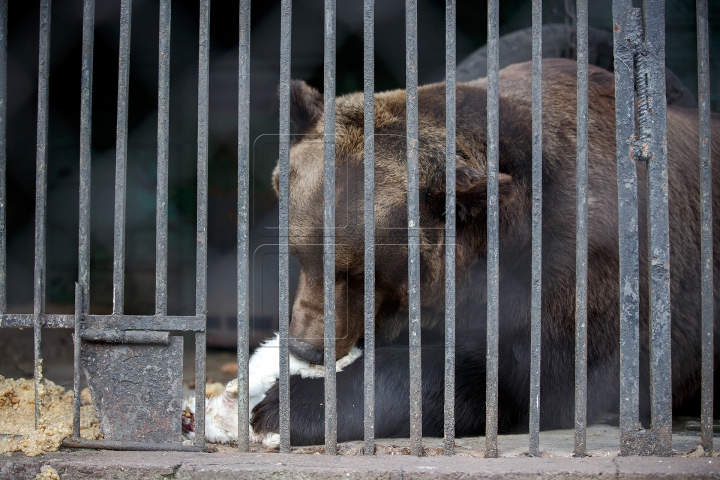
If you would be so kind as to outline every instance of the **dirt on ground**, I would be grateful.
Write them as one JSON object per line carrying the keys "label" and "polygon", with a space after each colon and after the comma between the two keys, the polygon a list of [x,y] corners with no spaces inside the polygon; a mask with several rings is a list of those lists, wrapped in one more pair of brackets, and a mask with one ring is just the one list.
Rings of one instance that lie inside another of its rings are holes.
{"label": "dirt on ground", "polygon": [[[35,400],[34,381],[30,379],[11,379],[0,376],[0,427],[4,436],[0,438],[0,454],[7,454],[20,450],[28,456],[36,456],[46,452],[56,451],[60,446],[63,439],[72,435],[73,407],[73,391],[65,389],[48,380],[41,380],[38,391],[40,403],[40,419],[35,430]],[[82,438],[95,440],[103,438],[95,413],[95,409],[90,400],[89,393],[84,391],[80,394],[82,400],[80,425]]]}

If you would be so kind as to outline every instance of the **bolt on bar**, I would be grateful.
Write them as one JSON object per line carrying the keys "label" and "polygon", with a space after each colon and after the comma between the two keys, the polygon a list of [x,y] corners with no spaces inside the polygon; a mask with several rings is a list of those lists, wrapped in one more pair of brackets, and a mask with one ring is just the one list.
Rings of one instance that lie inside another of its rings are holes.
{"label": "bolt on bar", "polygon": [[487,245],[487,340],[486,363],[486,458],[497,458],[498,402],[499,308],[499,208],[498,202],[499,186],[498,181],[499,141],[499,0],[488,0],[487,79]]}
{"label": "bolt on bar", "polygon": [[337,413],[336,390],[335,315],[335,73],[336,9],[335,0],[325,0],[324,79],[324,184],[324,247],[323,251],[324,273],[324,349],[325,375],[324,383],[325,395],[325,453],[334,456],[337,452]]}
{"label": "bolt on bar", "polygon": [[237,275],[238,289],[237,293],[238,315],[237,343],[238,367],[238,447],[241,452],[249,452],[249,438],[247,433],[249,428],[249,405],[248,401],[249,375],[248,369],[249,353],[249,185],[249,174],[250,140],[249,136],[250,106],[250,76],[251,4],[250,0],[241,0],[240,5],[239,76],[238,103],[238,228]]}
{"label": "bolt on bar", "polygon": [[632,8],[631,0],[613,0],[614,41],[616,146],[618,197],[620,324],[620,445],[621,455],[632,455],[637,451],[638,433],[641,429],[639,422],[639,311],[638,218],[637,172],[632,152],[635,130],[634,79],[632,43],[636,40],[637,11]]}
{"label": "bolt on bar", "polygon": [[115,196],[114,229],[113,282],[113,314],[122,315],[124,308],[124,274],[125,252],[125,222],[126,200],[127,140],[129,72],[130,62],[130,47],[132,0],[121,0],[120,31],[118,93],[116,147]]}
{"label": "bolt on bar", "polygon": [[577,0],[577,152],[576,175],[576,300],[575,349],[575,415],[574,456],[583,458],[586,454],[587,398],[587,279],[588,245],[588,0]]}
{"label": "bolt on bar", "polygon": [[374,322],[375,302],[375,248],[374,207],[374,0],[364,0],[364,190],[364,240],[365,244],[364,265],[364,325],[365,329],[364,354],[364,455],[374,455],[375,393],[375,326]]}
{"label": "bolt on bar", "polygon": [[530,386],[529,427],[529,452],[531,456],[539,456],[540,394],[542,298],[542,174],[542,93],[541,87],[542,73],[542,0],[532,0],[532,7],[532,259],[531,302],[531,355]]}
{"label": "bolt on bar", "polygon": [[48,121],[49,48],[50,38],[51,6],[51,0],[41,0],[40,9],[38,84],[37,142],[36,159],[36,194],[35,217],[35,254],[34,277],[34,370],[35,392],[35,428],[37,428],[40,416],[40,403],[39,390],[42,377],[41,338],[41,320],[44,314],[45,304],[46,250],[47,173]]}
{"label": "bolt on bar", "polygon": [[712,454],[713,450],[713,309],[713,233],[711,140],[710,113],[709,43],[708,32],[708,0],[697,0],[698,74],[698,102],[700,133],[699,141],[701,193],[701,264],[702,284],[701,288],[702,306],[702,376],[701,399],[701,443],[706,454]]}
{"label": "bolt on bar", "polygon": [[289,189],[290,91],[291,29],[292,0],[281,0],[281,25],[280,80],[279,95],[280,99],[279,152],[279,329],[279,343],[280,347],[279,358],[279,390],[280,410],[279,415],[280,453],[290,453],[289,361],[288,342],[290,313],[289,308],[289,263],[288,252],[289,230]]}
{"label": "bolt on bar", "polygon": [[[665,9],[663,0],[644,0],[644,43],[647,54],[648,107],[650,135],[650,159],[648,163],[648,189],[649,193],[648,218],[649,249],[647,253],[650,267],[650,355],[652,426],[655,445],[653,454],[667,456],[672,455],[672,406],[671,323],[668,184],[665,60]],[[642,95],[638,95],[639,105]]]}
{"label": "bolt on bar", "polygon": [[419,178],[418,163],[419,159],[418,130],[418,99],[417,0],[406,0],[406,126],[407,160],[408,244],[409,308],[409,327],[410,441],[411,455],[422,456],[422,402],[420,292],[420,265],[419,232],[420,226],[419,203]]}
{"label": "bolt on bar", "polygon": [[456,0],[446,0],[446,160],[446,206],[445,223],[445,328],[444,429],[444,453],[451,456],[454,452],[455,438],[455,314],[455,304],[456,204]]}
{"label": "bolt on bar", "polygon": [[158,101],[157,153],[156,234],[156,286],[155,313],[158,317],[167,315],[167,267],[168,245],[168,180],[169,114],[170,53],[171,11],[171,0],[160,0],[159,27]]}
{"label": "bolt on bar", "polygon": [[8,6],[7,0],[0,0],[0,315],[6,314],[7,308],[6,285],[6,182],[7,148],[6,128],[7,114],[6,106],[7,102],[7,28]]}

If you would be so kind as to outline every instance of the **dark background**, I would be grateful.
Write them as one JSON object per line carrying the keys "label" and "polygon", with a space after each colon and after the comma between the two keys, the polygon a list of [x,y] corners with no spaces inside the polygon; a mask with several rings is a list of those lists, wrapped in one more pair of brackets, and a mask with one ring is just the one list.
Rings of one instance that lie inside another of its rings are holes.
{"label": "dark background", "polygon": [[[82,0],[53,0],[52,14],[49,93],[50,97],[47,251],[47,312],[71,312],[74,283],[77,278],[78,179]],[[238,1],[214,1],[211,10],[208,322],[210,329],[225,331],[229,344],[233,345],[236,308],[235,284],[237,176]],[[132,13],[127,200],[126,314],[153,314],[154,305],[156,148],[159,8],[157,0],[134,0]],[[15,1],[9,3],[7,200],[8,292],[9,312],[32,313],[39,1]],[[277,256],[272,226],[277,224],[276,201],[270,185],[270,173],[277,160],[278,109],[280,1],[253,1],[251,50],[252,234],[252,311],[254,340],[269,334],[277,320]],[[195,266],[198,47],[199,1],[173,0],[172,9],[170,131],[169,314],[194,314]],[[101,0],[96,5],[92,130],[91,313],[105,313],[111,309],[115,148],[120,0]],[[375,83],[377,91],[405,87],[405,3],[401,0],[376,1],[375,50]],[[292,75],[322,90],[323,66],[323,0],[302,0],[293,3]],[[668,0],[666,8],[667,64],[692,92],[697,94],[695,0]],[[363,18],[361,0],[337,1],[337,95],[362,89]],[[445,65],[445,0],[418,0],[419,79],[421,84],[443,80]],[[457,6],[457,61],[486,43],[486,3],[460,0]],[[710,1],[712,110],[720,111],[720,2]],[[503,0],[500,11],[501,35],[531,26],[531,0]],[[611,0],[590,1],[589,25],[610,31],[612,26]],[[543,23],[564,22],[564,0],[544,1]]]}

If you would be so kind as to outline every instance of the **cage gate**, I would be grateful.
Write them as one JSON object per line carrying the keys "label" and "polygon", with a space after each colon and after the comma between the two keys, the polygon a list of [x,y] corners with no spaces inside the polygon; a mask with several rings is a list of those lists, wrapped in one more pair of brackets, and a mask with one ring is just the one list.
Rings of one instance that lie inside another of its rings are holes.
{"label": "cage gate", "polygon": [[[121,0],[115,179],[113,272],[113,312],[108,315],[90,315],[90,216],[91,130],[95,0],[83,0],[83,17],[79,215],[79,264],[74,315],[45,314],[48,98],[51,0],[41,0],[36,165],[34,313],[8,314],[6,295],[6,202],[7,0],[0,2],[0,328],[34,328],[35,427],[41,414],[37,389],[42,380],[41,327],[74,329],[74,392],[79,392],[81,371],[85,371],[106,440],[94,441],[80,439],[80,396],[75,394],[73,435],[63,445],[106,449],[199,451],[205,449],[205,374],[206,366],[208,155],[210,0],[200,0],[197,162],[196,308],[193,316],[171,316],[167,310],[170,41],[170,0],[159,0],[160,15],[157,142],[156,287],[154,316],[124,314],[125,230],[131,0]],[[670,259],[665,71],[665,10],[663,1],[645,0],[643,9],[633,8],[631,0],[613,0],[617,179],[619,204],[620,446],[621,455],[672,455],[672,396],[670,352]],[[423,455],[421,343],[417,0],[405,0],[409,320],[410,448],[413,455]],[[498,457],[499,278],[499,0],[488,0],[487,77],[487,296],[486,457]],[[335,373],[335,136],[336,0],[324,0],[324,59],[323,240],[325,453],[337,454],[337,383]],[[588,77],[588,0],[577,0],[577,177],[574,455],[585,456],[587,451]],[[250,90],[250,0],[240,0],[238,95],[238,182],[237,245],[238,449],[249,452],[248,356],[250,328],[249,288]],[[375,1],[364,0],[364,157],[363,174],[364,280],[364,454],[373,455],[375,447],[375,272],[374,31]],[[702,234],[702,394],[701,443],[707,454],[713,450],[713,274],[710,139],[708,0],[697,0]],[[445,292],[444,345],[444,453],[452,456],[455,446],[455,391],[456,87],[456,1],[446,0]],[[280,37],[279,214],[279,420],[280,452],[290,453],[290,378],[289,353],[290,288],[289,269],[290,68],[292,0],[282,0]],[[530,356],[529,454],[540,456],[540,412],[542,224],[542,1],[532,0],[532,278]],[[639,422],[640,279],[639,252],[637,162],[648,165],[649,250],[652,254],[649,282],[652,428],[644,430]],[[195,442],[191,445],[181,443],[182,338],[169,335],[171,331],[195,332]]]}

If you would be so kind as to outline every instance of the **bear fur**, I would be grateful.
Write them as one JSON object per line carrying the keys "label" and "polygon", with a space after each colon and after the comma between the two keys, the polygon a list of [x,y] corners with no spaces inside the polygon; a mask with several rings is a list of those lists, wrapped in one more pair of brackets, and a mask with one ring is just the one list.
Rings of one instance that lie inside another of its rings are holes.
{"label": "bear fur", "polygon": [[[576,64],[568,60],[543,60],[542,131],[543,167],[541,391],[540,424],[542,429],[573,428],[574,413],[576,141]],[[511,65],[500,71],[499,131],[500,245],[499,432],[527,431],[529,414],[531,259],[531,63]],[[406,336],[408,302],[406,136],[406,91],[398,90],[375,94],[375,312],[376,324],[375,437],[400,437],[409,435],[408,350]],[[457,235],[456,239],[457,321],[455,415],[457,436],[485,433],[486,279],[486,169],[487,79],[457,84]],[[588,420],[619,408],[619,301],[618,200],[613,74],[597,67],[589,66],[589,188],[587,346]],[[700,260],[700,202],[697,110],[667,107],[671,260],[672,368],[673,408],[699,407],[701,359]],[[291,115],[299,135],[290,152],[290,251],[302,264],[290,325],[291,353],[312,363],[322,363],[323,338],[322,225],[323,191],[323,107],[321,94],[302,82],[293,81]],[[419,88],[419,168],[420,172],[423,436],[443,436],[443,340],[445,265],[445,84],[439,83]],[[363,339],[363,269],[364,255],[363,210],[363,95],[356,93],[336,98],[336,354],[339,359]],[[292,377],[290,387],[292,444],[324,443],[324,380]],[[650,410],[648,353],[647,210],[646,165],[638,163],[640,278],[640,416],[648,419]],[[337,375],[338,441],[363,438],[363,358]],[[720,338],[720,116],[712,115],[714,269],[715,413],[718,409]],[[253,411],[252,425],[256,433],[278,432],[278,391],[275,385]]]}

